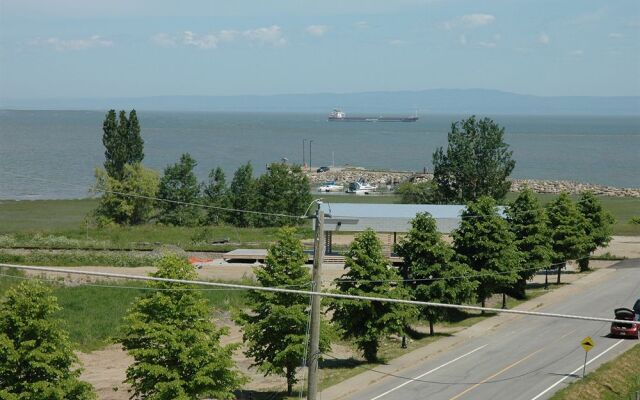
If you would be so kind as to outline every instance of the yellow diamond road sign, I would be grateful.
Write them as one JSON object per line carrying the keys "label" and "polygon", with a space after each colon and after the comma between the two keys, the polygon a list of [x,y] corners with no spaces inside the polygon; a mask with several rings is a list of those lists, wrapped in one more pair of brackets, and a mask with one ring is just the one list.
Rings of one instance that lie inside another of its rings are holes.
{"label": "yellow diamond road sign", "polygon": [[588,336],[589,337],[587,337],[581,341],[581,345],[587,353],[588,352],[594,347],[595,347],[595,343],[592,338]]}

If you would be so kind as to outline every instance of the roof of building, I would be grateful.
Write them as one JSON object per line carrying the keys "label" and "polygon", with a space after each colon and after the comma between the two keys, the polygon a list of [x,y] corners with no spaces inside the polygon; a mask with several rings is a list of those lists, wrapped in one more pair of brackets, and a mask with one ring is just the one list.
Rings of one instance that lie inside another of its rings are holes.
{"label": "roof of building", "polygon": [[462,205],[401,204],[365,204],[343,203],[322,203],[321,208],[325,213],[325,231],[332,231],[359,232],[370,228],[377,232],[407,232],[410,228],[410,222],[418,213],[427,212],[434,217],[439,231],[443,233],[449,233],[458,227],[461,214],[466,207]]}

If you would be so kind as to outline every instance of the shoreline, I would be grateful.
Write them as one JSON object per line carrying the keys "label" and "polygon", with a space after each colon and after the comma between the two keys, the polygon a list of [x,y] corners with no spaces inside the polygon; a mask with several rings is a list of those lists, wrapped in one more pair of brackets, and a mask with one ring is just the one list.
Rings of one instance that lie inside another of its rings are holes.
{"label": "shoreline", "polygon": [[[347,166],[349,167],[336,167],[324,172],[318,173],[313,169],[305,171],[311,183],[315,186],[323,182],[333,180],[337,183],[346,185],[359,179],[363,179],[368,183],[386,186],[390,191],[397,185],[404,182],[410,182],[417,183],[432,180],[434,175],[430,172],[398,171],[382,171],[368,170],[364,168]],[[537,193],[552,194],[558,194],[564,191],[570,194],[579,194],[585,191],[591,191],[597,195],[615,197],[627,197],[640,198],[640,188],[621,188],[612,186],[563,180],[519,179],[509,179],[512,183],[510,192],[519,192],[528,187]]]}

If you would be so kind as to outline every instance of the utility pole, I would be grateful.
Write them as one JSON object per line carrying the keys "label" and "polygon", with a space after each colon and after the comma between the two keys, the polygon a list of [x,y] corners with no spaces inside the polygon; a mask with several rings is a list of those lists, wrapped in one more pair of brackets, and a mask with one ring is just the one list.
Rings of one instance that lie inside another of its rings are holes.
{"label": "utility pole", "polygon": [[[319,348],[320,324],[321,297],[316,295],[312,295],[311,312],[310,341],[308,355],[308,400],[317,400],[318,374],[318,360],[320,355]],[[317,292],[321,291],[321,271],[324,255],[324,213],[321,209],[322,202],[318,200],[315,218],[315,229],[314,254],[312,276],[312,291]]]}
{"label": "utility pole", "polygon": [[311,145],[313,141],[314,140],[309,140],[309,168],[313,167],[312,166],[312,152]]}

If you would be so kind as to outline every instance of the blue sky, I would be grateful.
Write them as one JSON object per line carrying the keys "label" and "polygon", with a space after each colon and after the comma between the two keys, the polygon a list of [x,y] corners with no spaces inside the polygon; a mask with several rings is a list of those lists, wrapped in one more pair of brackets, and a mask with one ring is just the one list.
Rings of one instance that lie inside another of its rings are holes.
{"label": "blue sky", "polygon": [[483,88],[538,95],[640,95],[640,0],[597,1],[587,0],[420,0],[335,0],[209,1],[115,0],[0,0],[0,97],[9,98],[122,97],[164,95],[223,95],[413,90],[441,88]]}

